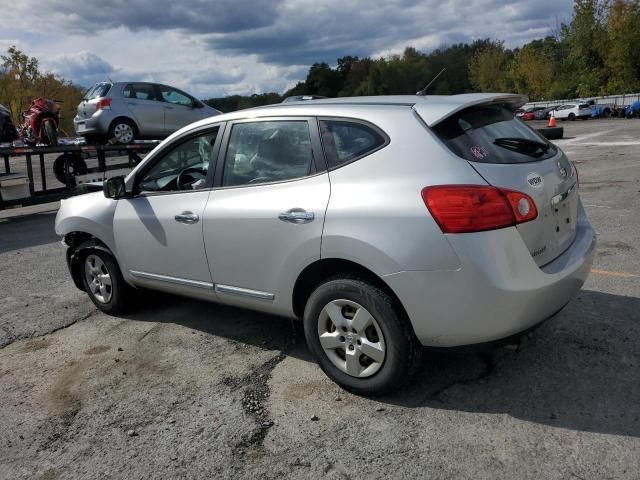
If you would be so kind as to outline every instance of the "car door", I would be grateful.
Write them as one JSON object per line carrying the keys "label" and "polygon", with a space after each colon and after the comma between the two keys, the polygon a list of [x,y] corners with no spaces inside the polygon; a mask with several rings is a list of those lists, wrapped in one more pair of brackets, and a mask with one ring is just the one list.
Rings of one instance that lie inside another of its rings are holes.
{"label": "car door", "polygon": [[200,104],[186,94],[174,88],[163,85],[158,85],[158,92],[163,104],[164,118],[164,125],[165,135],[169,135],[187,125],[203,118],[202,109],[196,107]]}
{"label": "car door", "polygon": [[114,240],[123,272],[130,281],[141,286],[201,297],[213,297],[214,293],[203,243],[202,231],[204,210],[209,196],[213,173],[209,168],[212,158],[216,158],[221,139],[222,126],[218,125],[180,137],[155,155],[135,176],[132,198],[119,199],[114,218]]}
{"label": "car door", "polygon": [[329,179],[323,161],[316,122],[309,118],[292,117],[246,120],[230,123],[227,127],[216,170],[216,187],[212,192],[204,213],[204,237],[205,247],[219,301],[284,314],[290,311],[292,289],[298,275],[305,266],[320,258],[321,237],[330,191]]}
{"label": "car door", "polygon": [[164,116],[163,103],[159,101],[157,92],[154,85],[149,83],[132,83],[125,86],[122,93],[124,102],[138,126],[140,136],[147,137],[160,137],[164,136]]}

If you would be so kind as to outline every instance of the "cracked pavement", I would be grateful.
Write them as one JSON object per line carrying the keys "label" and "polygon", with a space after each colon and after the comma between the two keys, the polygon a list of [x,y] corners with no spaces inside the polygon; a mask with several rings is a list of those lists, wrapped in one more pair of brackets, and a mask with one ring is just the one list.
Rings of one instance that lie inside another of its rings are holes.
{"label": "cracked pavement", "polygon": [[[468,351],[427,351],[417,378],[408,390],[373,400],[348,394],[327,379],[312,361],[300,331],[287,319],[160,294],[141,294],[139,307],[126,317],[109,317],[97,311],[83,293],[76,290],[66,271],[64,252],[53,232],[53,213],[0,220],[0,432],[0,479],[151,478],[452,478],[638,479],[640,470],[640,227],[640,164],[636,146],[607,144],[639,137],[640,121],[563,122],[568,138],[562,145],[579,164],[582,199],[600,238],[594,270],[584,288],[561,313],[524,338],[518,348],[475,353]],[[588,146],[581,147],[579,137],[599,130],[611,130],[605,138],[590,136]]]}

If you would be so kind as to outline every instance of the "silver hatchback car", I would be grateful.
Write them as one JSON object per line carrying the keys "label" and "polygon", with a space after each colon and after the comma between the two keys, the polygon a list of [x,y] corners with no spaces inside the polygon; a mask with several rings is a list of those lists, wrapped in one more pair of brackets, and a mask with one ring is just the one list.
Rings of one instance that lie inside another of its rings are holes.
{"label": "silver hatchback car", "polygon": [[168,136],[186,125],[222,113],[206,105],[188,94],[170,86],[143,82],[101,82],[89,89],[78,106],[74,122],[75,132],[91,141],[113,140],[121,144],[128,144],[137,139],[160,139]]}
{"label": "silver hatchback car", "polygon": [[527,97],[504,94],[472,94],[452,96],[369,97],[317,100],[246,110],[211,118],[182,129],[163,142],[127,176],[107,179],[103,190],[63,201],[56,220],[56,232],[64,238],[72,278],[101,311],[111,313],[123,312],[137,287],[155,289],[303,320],[308,346],[326,374],[346,389],[361,394],[380,394],[406,385],[418,363],[423,345],[444,347],[484,343],[513,336],[533,327],[562,309],[585,282],[594,255],[595,237],[579,199],[577,173],[562,151],[512,115]]}

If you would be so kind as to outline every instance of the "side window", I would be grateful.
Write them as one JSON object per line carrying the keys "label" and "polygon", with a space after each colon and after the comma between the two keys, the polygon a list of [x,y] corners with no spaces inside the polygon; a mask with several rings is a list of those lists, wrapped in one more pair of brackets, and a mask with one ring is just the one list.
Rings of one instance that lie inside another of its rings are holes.
{"label": "side window", "polygon": [[189,191],[202,189],[207,187],[207,176],[211,155],[218,131],[218,129],[182,141],[161,156],[154,163],[143,175],[138,184],[140,190],[149,192],[162,191]]}
{"label": "side window", "polygon": [[320,120],[320,129],[329,169],[334,168],[371,153],[385,145],[387,141],[385,137],[377,130],[365,124],[357,122],[345,120]]}
{"label": "side window", "polygon": [[169,103],[191,107],[193,103],[192,99],[186,95],[170,87],[160,85],[158,86],[162,100]]}
{"label": "side window", "polygon": [[224,166],[222,186],[236,186],[289,180],[306,176],[310,173],[313,159],[309,125],[306,120],[286,120],[242,123],[234,124],[230,134]]}
{"label": "side window", "polygon": [[155,92],[153,85],[149,84],[130,84],[126,85],[123,91],[123,97],[126,98],[142,100],[157,100]]}

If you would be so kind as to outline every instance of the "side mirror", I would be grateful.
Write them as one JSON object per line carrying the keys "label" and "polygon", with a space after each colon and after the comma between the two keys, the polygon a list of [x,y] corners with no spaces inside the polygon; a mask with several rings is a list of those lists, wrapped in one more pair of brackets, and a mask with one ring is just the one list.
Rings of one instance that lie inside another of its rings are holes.
{"label": "side mirror", "polygon": [[123,198],[127,196],[124,178],[123,176],[117,176],[108,179],[104,181],[103,186],[103,193],[106,198],[118,199]]}

